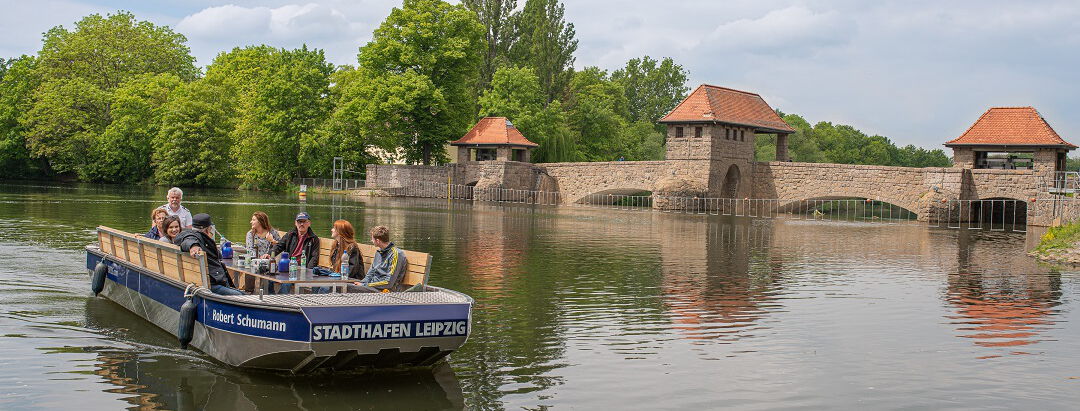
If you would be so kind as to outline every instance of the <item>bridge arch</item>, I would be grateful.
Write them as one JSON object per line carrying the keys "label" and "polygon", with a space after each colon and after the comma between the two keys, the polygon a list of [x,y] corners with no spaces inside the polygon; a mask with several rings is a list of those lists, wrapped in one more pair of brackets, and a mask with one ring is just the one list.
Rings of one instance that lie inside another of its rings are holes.
{"label": "bridge arch", "polygon": [[738,198],[739,188],[739,183],[741,179],[741,175],[739,167],[735,164],[731,164],[726,173],[722,184],[721,193],[722,197],[727,198]]}
{"label": "bridge arch", "polygon": [[830,215],[849,218],[913,219],[919,218],[918,211],[909,205],[899,204],[895,202],[869,196],[845,195],[827,195],[795,200],[779,200],[777,207],[777,212],[788,213],[815,213],[815,215]]}
{"label": "bridge arch", "polygon": [[[651,189],[643,188],[621,187],[619,188],[610,188],[586,194],[577,198],[572,202],[580,204],[607,205],[619,203],[624,203],[624,205],[637,205],[645,207],[651,206],[651,197],[652,193]],[[628,197],[634,197],[629,200]]]}

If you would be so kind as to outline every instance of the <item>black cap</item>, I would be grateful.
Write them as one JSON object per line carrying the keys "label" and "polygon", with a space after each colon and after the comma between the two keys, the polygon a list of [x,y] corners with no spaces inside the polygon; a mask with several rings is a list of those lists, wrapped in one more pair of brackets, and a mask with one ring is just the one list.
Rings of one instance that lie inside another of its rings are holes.
{"label": "black cap", "polygon": [[211,215],[204,213],[193,215],[192,220],[192,227],[201,229],[204,228],[209,227],[213,224],[211,220]]}
{"label": "black cap", "polygon": [[296,216],[295,221],[306,220],[310,220],[310,215],[306,212],[301,212]]}

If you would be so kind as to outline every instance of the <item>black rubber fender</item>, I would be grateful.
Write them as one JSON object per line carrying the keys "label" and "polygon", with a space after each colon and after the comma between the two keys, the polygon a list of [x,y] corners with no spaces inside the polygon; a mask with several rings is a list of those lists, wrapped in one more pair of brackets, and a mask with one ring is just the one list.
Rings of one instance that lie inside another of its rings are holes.
{"label": "black rubber fender", "polygon": [[182,305],[179,312],[178,330],[177,335],[181,348],[186,349],[193,338],[196,318],[197,305],[190,296]]}
{"label": "black rubber fender", "polygon": [[96,297],[104,288],[106,276],[108,268],[104,261],[99,261],[93,271],[91,278],[91,289]]}

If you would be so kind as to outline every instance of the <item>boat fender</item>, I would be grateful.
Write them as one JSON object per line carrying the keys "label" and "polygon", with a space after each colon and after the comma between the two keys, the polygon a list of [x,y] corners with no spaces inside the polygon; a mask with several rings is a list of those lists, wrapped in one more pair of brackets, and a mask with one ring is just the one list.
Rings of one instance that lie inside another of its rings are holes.
{"label": "boat fender", "polygon": [[98,262],[93,271],[91,281],[91,289],[95,296],[96,296],[103,290],[108,269],[107,265],[106,265],[103,260]]}
{"label": "boat fender", "polygon": [[[186,289],[185,294],[186,300],[182,305],[179,312],[179,319],[177,336],[182,349],[186,349],[193,338],[194,329],[195,325],[197,304],[193,301],[194,293],[189,293]],[[188,290],[193,286],[189,285]]]}

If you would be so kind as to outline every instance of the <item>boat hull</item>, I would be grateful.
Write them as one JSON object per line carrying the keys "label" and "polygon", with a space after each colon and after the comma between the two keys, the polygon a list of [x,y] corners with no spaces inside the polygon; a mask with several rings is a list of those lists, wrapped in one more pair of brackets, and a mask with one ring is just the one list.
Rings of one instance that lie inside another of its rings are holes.
{"label": "boat hull", "polygon": [[[450,290],[429,287],[430,291],[406,293],[243,296],[220,296],[202,289],[191,298],[197,307],[193,338],[190,345],[231,366],[305,373],[321,370],[340,370],[432,365],[465,343],[471,330],[472,298]],[[109,256],[91,246],[87,248],[86,265],[90,272],[102,260],[107,267],[105,286],[100,295],[115,302],[173,335],[177,335],[180,307],[185,301],[186,285]]]}

